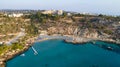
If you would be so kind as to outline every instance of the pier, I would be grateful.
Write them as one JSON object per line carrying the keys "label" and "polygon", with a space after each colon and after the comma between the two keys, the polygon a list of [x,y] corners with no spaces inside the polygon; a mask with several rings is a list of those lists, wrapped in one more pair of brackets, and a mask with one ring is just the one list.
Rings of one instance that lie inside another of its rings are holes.
{"label": "pier", "polygon": [[35,55],[39,54],[38,53],[32,45],[32,50],[33,50]]}

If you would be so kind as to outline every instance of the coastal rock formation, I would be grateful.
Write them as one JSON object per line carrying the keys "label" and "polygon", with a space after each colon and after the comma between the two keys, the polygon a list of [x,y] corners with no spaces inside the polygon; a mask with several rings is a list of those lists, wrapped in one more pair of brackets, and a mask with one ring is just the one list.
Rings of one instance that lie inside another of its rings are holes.
{"label": "coastal rock formation", "polygon": [[[3,16],[4,20],[2,19],[0,19],[1,23],[0,24],[1,26],[0,31],[0,39],[6,40],[11,39],[11,36],[8,36],[7,39],[5,34],[16,33],[21,31],[21,28],[24,28],[25,30],[24,34],[25,33],[26,34],[23,38],[21,37],[18,42],[21,42],[23,45],[22,41],[23,42],[24,40],[28,47],[24,49],[28,49],[29,47],[29,45],[28,44],[32,44],[31,43],[27,43],[30,42],[32,42],[32,40],[25,40],[36,36],[37,36],[42,33],[42,35],[52,35],[57,34],[65,36],[70,36],[71,38],[71,39],[69,38],[65,41],[69,42],[69,41],[73,43],[82,43],[87,42],[93,40],[98,40],[112,42],[120,44],[120,24],[118,24],[120,17],[115,17],[100,15],[99,16],[93,15],[76,14],[76,13],[70,16],[64,15],[52,15],[42,14],[39,12],[38,12],[19,18],[8,18]],[[12,58],[18,54],[24,51],[20,50],[18,51],[9,51],[5,53],[3,58],[5,58],[7,60]],[[4,65],[3,60],[2,62],[0,58],[0,66]],[[19,40],[18,39],[14,38],[17,40]],[[46,39],[48,39],[47,36]],[[18,38],[18,36],[16,37]]]}
{"label": "coastal rock formation", "polygon": [[85,29],[81,30],[77,33],[79,33],[78,36],[86,38],[98,38],[98,34],[99,35],[97,31],[95,30],[89,31],[91,30]]}
{"label": "coastal rock formation", "polygon": [[68,35],[72,35],[80,37],[89,38],[99,38],[99,33],[95,30],[89,31],[91,30],[85,29],[79,29],[76,27],[52,27],[48,28],[48,33],[52,35],[53,34],[57,34]]}
{"label": "coastal rock formation", "polygon": [[74,33],[75,28],[70,26],[68,27],[52,27],[48,28],[48,33],[51,34],[56,34],[69,35],[73,35]]}
{"label": "coastal rock formation", "polygon": [[111,35],[106,34],[102,32],[100,32],[95,29],[89,29],[87,28],[83,29],[79,29],[79,27],[75,26],[61,27],[57,26],[59,27],[54,26],[53,27],[49,27],[47,30],[47,31],[49,35],[58,34],[65,35],[69,35],[75,39],[71,42],[76,43],[83,43],[94,40],[98,40],[112,42],[116,43],[116,40],[112,39],[111,36]]}

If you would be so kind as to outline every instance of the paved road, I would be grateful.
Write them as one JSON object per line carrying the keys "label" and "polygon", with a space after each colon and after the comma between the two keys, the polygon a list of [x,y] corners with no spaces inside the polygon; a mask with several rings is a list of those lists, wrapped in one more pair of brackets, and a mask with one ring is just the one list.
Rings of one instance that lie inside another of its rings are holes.
{"label": "paved road", "polygon": [[23,31],[21,31],[16,37],[5,43],[9,45],[17,41],[20,37],[25,36],[25,32]]}

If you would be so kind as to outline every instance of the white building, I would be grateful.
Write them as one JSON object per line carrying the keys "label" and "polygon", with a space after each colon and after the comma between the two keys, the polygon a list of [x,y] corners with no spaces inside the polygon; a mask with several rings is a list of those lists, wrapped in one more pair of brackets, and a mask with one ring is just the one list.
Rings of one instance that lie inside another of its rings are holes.
{"label": "white building", "polygon": [[72,14],[71,13],[67,13],[67,16],[71,16]]}
{"label": "white building", "polygon": [[42,14],[52,14],[56,12],[55,10],[45,10],[47,11],[43,11]]}
{"label": "white building", "polygon": [[57,13],[58,15],[62,15],[63,14],[63,10],[58,10]]}
{"label": "white building", "polygon": [[62,15],[63,14],[63,10],[45,10],[47,11],[43,11],[42,14],[53,14]]}
{"label": "white building", "polygon": [[4,42],[0,42],[0,45],[4,44],[2,43]]}
{"label": "white building", "polygon": [[24,15],[21,13],[16,13],[18,14],[12,13],[14,14],[7,14],[7,16],[12,17],[20,17]]}

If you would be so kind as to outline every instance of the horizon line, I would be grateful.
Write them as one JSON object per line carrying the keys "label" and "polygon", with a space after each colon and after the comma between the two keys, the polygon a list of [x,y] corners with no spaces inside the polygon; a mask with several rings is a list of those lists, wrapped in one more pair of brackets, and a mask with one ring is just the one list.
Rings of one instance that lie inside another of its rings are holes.
{"label": "horizon line", "polygon": [[39,11],[46,10],[62,10],[67,12],[71,12],[80,13],[85,14],[83,13],[88,14],[99,15],[100,14],[110,16],[120,16],[120,14],[116,15],[113,15],[102,13],[97,12],[99,13],[96,12],[86,12],[82,11],[84,12],[78,11],[69,10],[61,9],[28,9],[30,8],[24,9],[20,9],[14,8],[16,9],[12,8],[5,9],[7,8],[3,9],[0,9],[0,11],[3,10],[33,10],[37,11],[41,10]]}

